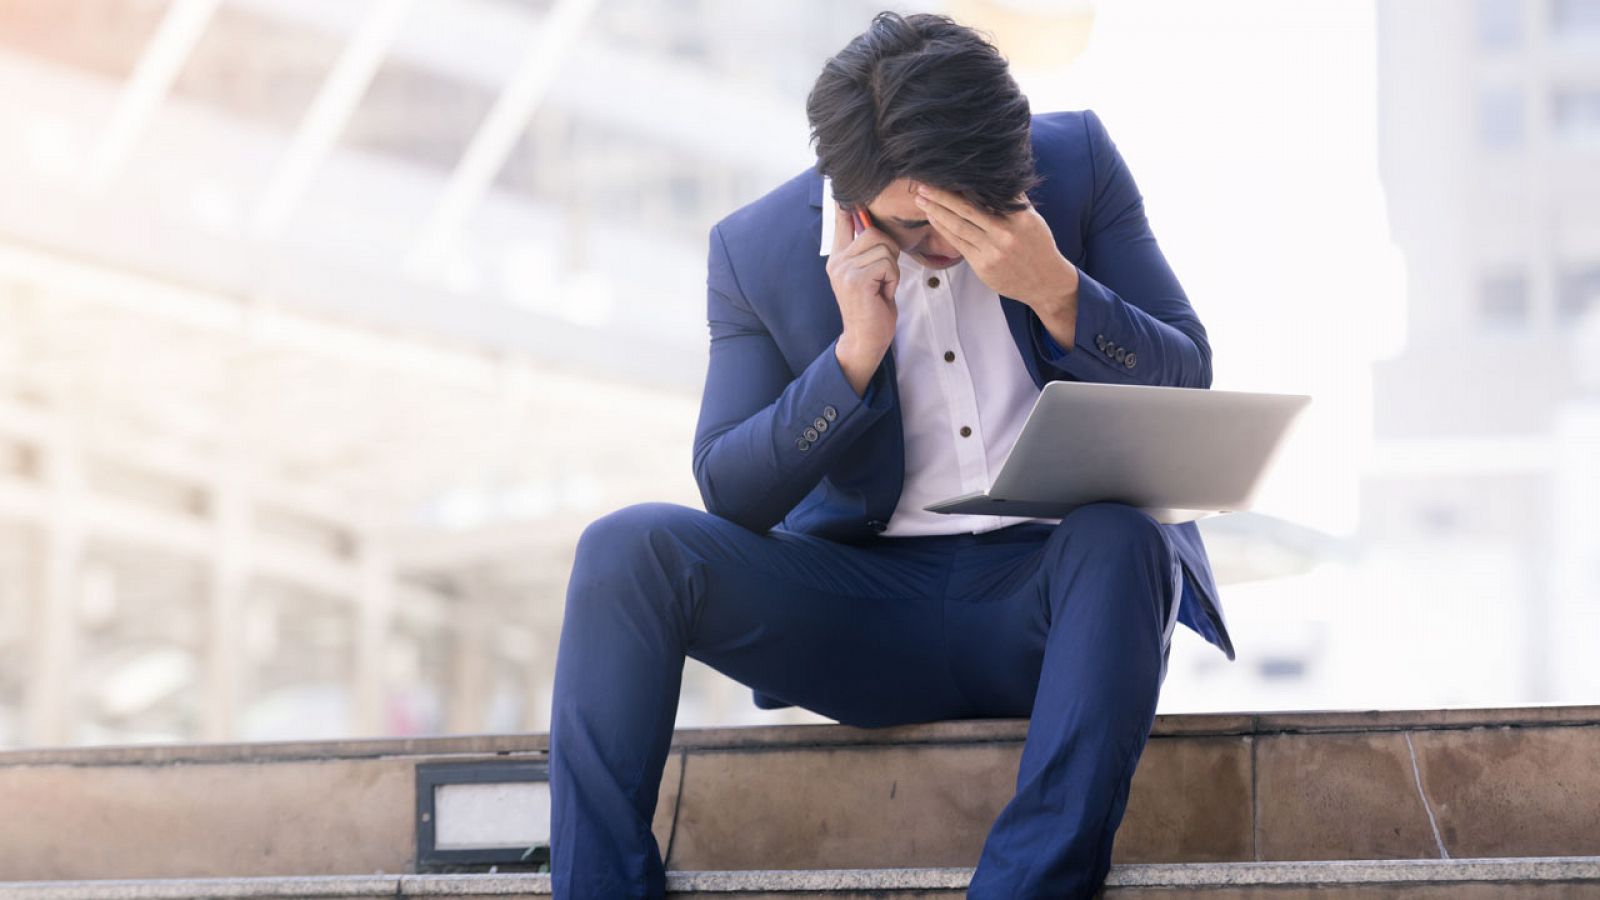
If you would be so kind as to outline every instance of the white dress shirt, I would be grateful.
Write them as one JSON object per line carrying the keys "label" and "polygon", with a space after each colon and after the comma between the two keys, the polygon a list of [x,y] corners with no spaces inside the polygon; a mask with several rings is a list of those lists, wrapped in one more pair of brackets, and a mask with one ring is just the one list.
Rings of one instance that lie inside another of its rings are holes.
{"label": "white dress shirt", "polygon": [[[987,532],[1025,521],[1056,522],[1060,519],[932,513],[922,507],[966,493],[987,490],[1010,451],[1040,392],[1029,374],[1007,324],[997,294],[978,278],[965,260],[941,270],[930,269],[904,251],[898,257],[900,280],[896,291],[897,323],[892,345],[904,438],[905,476],[899,500],[882,537]],[[832,250],[834,216],[830,181],[824,178],[821,255]]]}

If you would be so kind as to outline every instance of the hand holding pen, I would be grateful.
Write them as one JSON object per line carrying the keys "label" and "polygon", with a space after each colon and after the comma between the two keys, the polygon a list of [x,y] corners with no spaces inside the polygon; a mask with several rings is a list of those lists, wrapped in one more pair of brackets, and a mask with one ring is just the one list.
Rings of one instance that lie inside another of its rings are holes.
{"label": "hand holding pen", "polygon": [[836,355],[847,378],[858,395],[863,395],[867,384],[893,340],[897,318],[895,296],[900,277],[898,262],[900,248],[893,238],[874,226],[867,210],[861,205],[848,210],[836,203],[834,238],[826,270],[841,313],[843,330],[836,346]]}

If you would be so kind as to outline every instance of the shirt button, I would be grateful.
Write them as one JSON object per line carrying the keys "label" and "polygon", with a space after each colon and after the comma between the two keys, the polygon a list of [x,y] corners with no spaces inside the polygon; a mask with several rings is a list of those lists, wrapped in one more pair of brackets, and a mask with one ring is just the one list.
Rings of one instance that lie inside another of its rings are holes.
{"label": "shirt button", "polygon": [[969,426],[962,426],[959,432],[962,437],[970,437],[972,430]]}
{"label": "shirt button", "polygon": [[955,355],[953,351],[948,351],[948,350],[944,353],[943,357],[946,362],[954,362],[955,358]]}
{"label": "shirt button", "polygon": [[937,288],[940,284],[940,280],[937,276],[927,278],[927,284],[929,288]]}

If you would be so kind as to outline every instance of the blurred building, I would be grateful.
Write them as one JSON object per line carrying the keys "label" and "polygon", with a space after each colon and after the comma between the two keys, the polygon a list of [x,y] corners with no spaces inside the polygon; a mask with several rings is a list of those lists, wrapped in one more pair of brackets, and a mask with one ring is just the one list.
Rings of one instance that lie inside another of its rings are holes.
{"label": "blurred building", "polygon": [[1363,489],[1364,535],[1388,572],[1392,589],[1430,598],[1429,639],[1479,659],[1514,659],[1508,695],[1523,702],[1590,696],[1600,687],[1600,479],[1600,371],[1600,155],[1600,3],[1595,0],[1432,0],[1378,4],[1379,84],[1381,163],[1395,236],[1410,268],[1408,337],[1403,354],[1379,366],[1375,379],[1376,452]]}
{"label": "blurred building", "polygon": [[[811,163],[803,103],[816,71],[886,3],[699,0],[0,0],[0,198],[0,745],[544,730],[565,584],[578,534],[591,519],[633,501],[699,503],[689,466],[704,360],[704,237],[713,221]],[[1599,632],[1600,370],[1600,0],[1505,0],[1282,6],[953,0],[941,7],[996,36],[1038,108],[1100,108],[1149,191],[1158,232],[1206,319],[1235,388],[1315,393],[1321,415],[1264,514],[1217,517],[1202,522],[1240,654],[1234,664],[1180,629],[1161,711],[1536,702],[1600,687],[1590,636]],[[691,663],[679,724],[790,721],[810,714],[754,711],[746,689]],[[1379,325],[1347,311],[1394,294],[1382,199],[1410,274],[1405,348],[1365,383]],[[1238,235],[1276,221],[1254,278],[1238,281]],[[1334,253],[1353,268],[1348,281],[1306,279]],[[1381,121],[1370,133],[1373,18]],[[1382,198],[1371,169],[1372,134],[1381,140]],[[1230,142],[1172,142],[1171,135],[1216,132]],[[1276,338],[1300,330],[1324,336],[1313,345]],[[1149,78],[1159,71],[1186,71],[1183,85]]]}
{"label": "blurred building", "polygon": [[[712,221],[810,164],[803,98],[823,60],[860,29],[880,3],[604,0],[0,0],[0,85],[9,123],[0,138],[0,631],[0,746],[543,729],[566,574],[581,527],[608,509],[649,498],[698,505],[688,454],[704,364],[704,237]],[[685,720],[728,719],[749,708],[748,695],[699,670],[686,683]]]}

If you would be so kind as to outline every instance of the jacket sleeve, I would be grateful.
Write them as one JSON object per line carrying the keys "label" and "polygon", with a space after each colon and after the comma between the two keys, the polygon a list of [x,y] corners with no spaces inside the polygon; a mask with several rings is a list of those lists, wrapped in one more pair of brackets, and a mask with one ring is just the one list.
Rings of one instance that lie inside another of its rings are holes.
{"label": "jacket sleeve", "polygon": [[887,410],[890,400],[885,367],[880,366],[860,398],[850,385],[835,355],[836,337],[797,375],[742,291],[718,225],[711,230],[708,263],[708,295],[709,359],[693,454],[693,471],[707,511],[762,533],[783,519],[818,483],[851,442]]}
{"label": "jacket sleeve", "polygon": [[1052,339],[1036,316],[1029,316],[1037,350],[1046,363],[1080,381],[1209,388],[1212,378],[1211,354],[1205,331],[1159,247],[1145,215],[1142,199],[1130,172],[1098,117],[1090,110],[1084,116],[1092,163],[1090,203],[1085,230],[1085,258],[1079,269],[1078,313],[1074,342],[1069,352]]}

